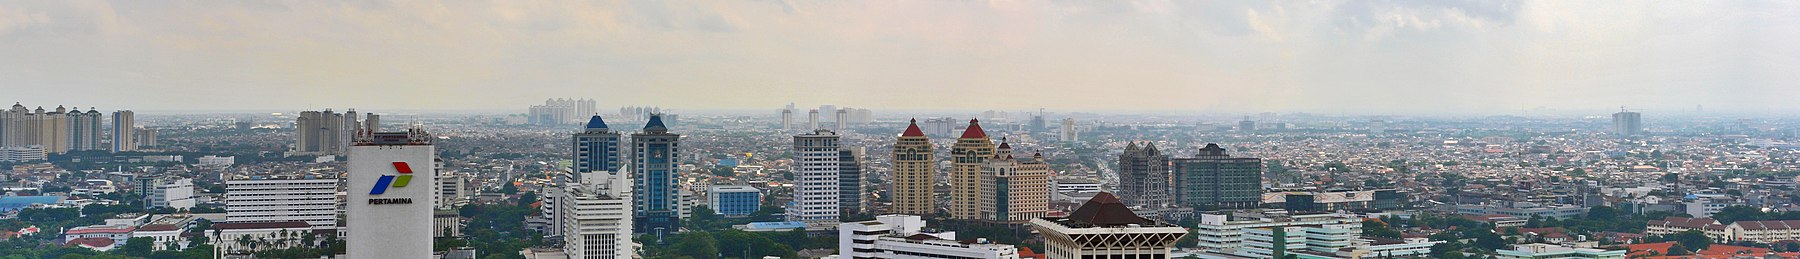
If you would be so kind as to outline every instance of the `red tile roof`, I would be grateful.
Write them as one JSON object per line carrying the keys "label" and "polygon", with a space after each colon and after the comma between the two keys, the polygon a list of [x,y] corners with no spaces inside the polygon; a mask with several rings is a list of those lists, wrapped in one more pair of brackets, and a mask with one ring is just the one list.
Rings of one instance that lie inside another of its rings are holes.
{"label": "red tile roof", "polygon": [[986,138],[985,132],[980,126],[977,119],[971,119],[970,124],[965,130],[960,138]]}
{"label": "red tile roof", "polygon": [[909,123],[909,127],[903,131],[902,136],[906,136],[910,137],[915,136],[924,136],[924,135],[916,123],[916,119],[912,119]]}
{"label": "red tile roof", "polygon": [[71,240],[65,244],[70,245],[76,245],[93,248],[106,247],[112,246],[115,242],[113,239],[100,237],[91,237],[87,238],[79,238]]}
{"label": "red tile roof", "polygon": [[1651,251],[1654,251],[1654,254],[1659,255],[1665,254],[1676,242],[1669,242],[1637,244],[1626,245],[1628,252],[1628,257],[1635,258],[1639,256],[1647,256],[1651,255]]}

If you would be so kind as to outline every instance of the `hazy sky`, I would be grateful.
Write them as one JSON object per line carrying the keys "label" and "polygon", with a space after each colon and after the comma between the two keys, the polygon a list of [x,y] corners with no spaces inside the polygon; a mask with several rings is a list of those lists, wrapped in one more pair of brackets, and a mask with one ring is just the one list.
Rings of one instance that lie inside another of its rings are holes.
{"label": "hazy sky", "polygon": [[64,104],[140,110],[357,108],[368,109],[519,109],[551,97],[595,97],[602,107],[653,105],[677,109],[774,109],[789,102],[897,109],[1025,109],[1186,110],[1222,112],[1509,113],[1540,107],[1565,110],[1607,110],[1624,105],[1642,109],[1732,111],[1800,109],[1800,1],[1758,1],[1350,1],[650,1],[554,2],[520,1],[50,1],[0,0],[0,98],[36,105]]}

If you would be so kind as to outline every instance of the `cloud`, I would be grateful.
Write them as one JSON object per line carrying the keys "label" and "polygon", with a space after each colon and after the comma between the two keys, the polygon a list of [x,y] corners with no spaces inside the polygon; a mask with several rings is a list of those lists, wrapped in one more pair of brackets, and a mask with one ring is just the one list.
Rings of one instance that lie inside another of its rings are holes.
{"label": "cloud", "polygon": [[[1538,107],[1607,110],[1617,106],[1685,108],[1704,103],[1712,110],[1792,109],[1776,96],[1800,96],[1793,71],[1800,28],[1794,2],[1754,2],[1380,1],[1330,2],[1202,1],[620,1],[283,1],[200,3],[168,1],[69,1],[0,3],[0,84],[34,102],[92,104],[141,109],[293,109],[326,107],[450,109],[512,109],[553,97],[592,97],[607,106],[652,105],[682,109],[763,108],[794,102],[910,109],[1024,109],[1028,108],[1355,112],[1507,112]],[[196,95],[221,97],[187,102],[170,102]]]}

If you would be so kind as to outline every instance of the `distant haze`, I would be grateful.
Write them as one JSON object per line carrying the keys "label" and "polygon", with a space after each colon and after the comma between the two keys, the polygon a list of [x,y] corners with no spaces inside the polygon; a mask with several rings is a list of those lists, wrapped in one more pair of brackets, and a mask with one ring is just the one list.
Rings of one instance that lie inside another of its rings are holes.
{"label": "distant haze", "polygon": [[492,110],[524,108],[554,97],[595,98],[603,108],[632,105],[687,109],[775,109],[790,102],[890,109],[1023,109],[1363,113],[1515,113],[1534,109],[1608,111],[1624,106],[1638,109],[1797,112],[1800,106],[1800,2],[1790,1],[899,1],[211,1],[0,1],[0,97],[34,106],[72,105],[145,110],[242,110],[319,108]]}

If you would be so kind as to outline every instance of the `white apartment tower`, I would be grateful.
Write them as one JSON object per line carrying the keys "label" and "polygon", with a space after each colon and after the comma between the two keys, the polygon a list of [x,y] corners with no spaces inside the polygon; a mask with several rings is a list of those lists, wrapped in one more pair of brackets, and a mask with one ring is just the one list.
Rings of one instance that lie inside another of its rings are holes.
{"label": "white apartment tower", "polygon": [[559,205],[562,236],[564,243],[564,252],[569,258],[588,259],[622,259],[633,258],[635,244],[632,240],[632,210],[629,173],[597,171],[584,173],[579,183],[571,183],[561,191],[562,196],[554,197]]}
{"label": "white apartment tower", "polygon": [[840,138],[836,133],[828,130],[818,129],[808,134],[794,136],[794,153],[793,170],[799,178],[795,196],[795,206],[788,208],[791,221],[802,221],[812,224],[838,224],[840,189],[839,175],[841,168],[839,164],[840,152]]}
{"label": "white apartment tower", "polygon": [[346,210],[349,231],[347,253],[350,258],[426,258],[433,253],[434,186],[436,182],[433,137],[422,129],[415,128],[399,132],[358,133],[349,150]]}
{"label": "white apartment tower", "polygon": [[922,231],[926,224],[920,216],[910,215],[882,215],[871,221],[842,223],[838,227],[839,258],[930,259],[943,258],[1015,259],[1020,258],[1016,247],[1012,245],[996,244],[981,242],[965,243],[957,239],[955,232],[927,233]]}
{"label": "white apartment tower", "polygon": [[306,223],[315,229],[335,229],[338,225],[338,207],[337,194],[340,184],[339,179],[293,178],[226,180],[226,210],[228,223],[264,223],[297,221]]}

